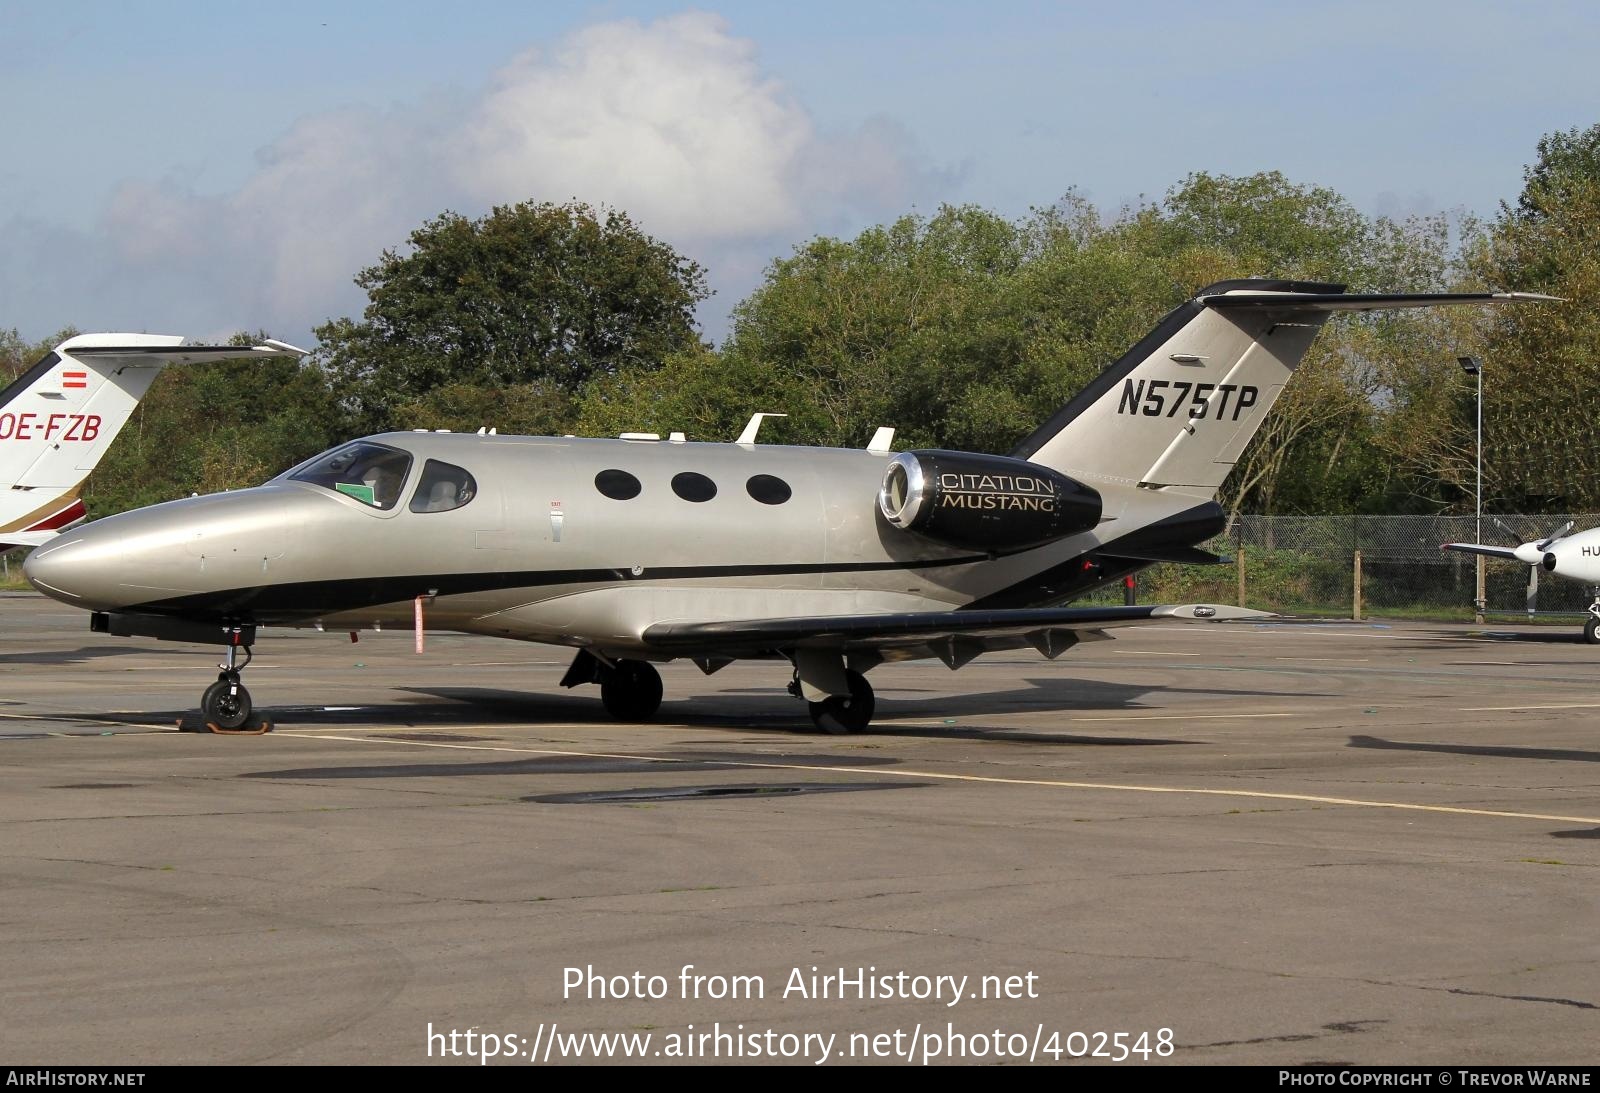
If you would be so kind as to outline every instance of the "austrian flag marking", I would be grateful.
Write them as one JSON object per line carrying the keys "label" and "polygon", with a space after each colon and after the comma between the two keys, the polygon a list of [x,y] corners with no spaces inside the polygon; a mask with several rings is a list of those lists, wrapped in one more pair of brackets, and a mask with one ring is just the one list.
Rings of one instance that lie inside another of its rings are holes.
{"label": "austrian flag marking", "polygon": [[62,387],[67,388],[87,388],[87,371],[62,371]]}

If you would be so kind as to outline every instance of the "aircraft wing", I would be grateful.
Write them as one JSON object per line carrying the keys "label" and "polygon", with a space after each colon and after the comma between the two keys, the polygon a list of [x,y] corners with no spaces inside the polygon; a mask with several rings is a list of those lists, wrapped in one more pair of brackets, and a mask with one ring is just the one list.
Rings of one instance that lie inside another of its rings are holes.
{"label": "aircraft wing", "polygon": [[1275,617],[1268,613],[1221,605],[1192,604],[952,611],[802,617],[709,622],[667,622],[650,625],[642,635],[647,644],[663,650],[736,652],[796,648],[879,649],[926,647],[943,657],[941,646],[954,642],[976,651],[1031,645],[1050,656],[1085,638],[1099,637],[1102,629],[1172,620],[1256,620]]}
{"label": "aircraft wing", "polygon": [[1448,543],[1442,545],[1441,549],[1447,551],[1488,556],[1492,557],[1518,560],[1514,549],[1476,544],[1458,543]]}

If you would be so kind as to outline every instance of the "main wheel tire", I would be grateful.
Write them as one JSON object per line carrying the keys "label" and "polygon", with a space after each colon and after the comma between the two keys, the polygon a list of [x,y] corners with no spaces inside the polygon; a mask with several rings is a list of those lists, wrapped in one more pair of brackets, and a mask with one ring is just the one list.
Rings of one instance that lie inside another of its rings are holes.
{"label": "main wheel tire", "polygon": [[632,660],[618,660],[614,667],[606,671],[601,680],[601,697],[605,710],[616,720],[636,722],[649,720],[659,708],[663,695],[663,686],[658,671],[648,662]]}
{"label": "main wheel tire", "polygon": [[867,730],[875,711],[875,699],[872,687],[861,673],[847,669],[845,675],[851,693],[847,696],[831,696],[821,702],[809,703],[810,714],[817,727],[832,735],[858,734]]}
{"label": "main wheel tire", "polygon": [[1583,640],[1589,644],[1600,644],[1600,618],[1591,616],[1585,620],[1583,632]]}
{"label": "main wheel tire", "polygon": [[220,679],[208,687],[203,694],[201,706],[203,715],[207,722],[225,730],[236,730],[243,727],[249,720],[252,712],[252,704],[248,691],[241,685],[236,685],[225,679]]}

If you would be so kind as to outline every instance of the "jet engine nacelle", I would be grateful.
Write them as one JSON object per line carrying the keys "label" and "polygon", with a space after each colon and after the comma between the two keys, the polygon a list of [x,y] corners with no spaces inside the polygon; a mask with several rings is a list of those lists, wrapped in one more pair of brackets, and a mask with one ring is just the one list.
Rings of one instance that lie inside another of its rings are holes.
{"label": "jet engine nacelle", "polygon": [[891,525],[951,545],[988,550],[1017,549],[1039,545],[1097,526],[1102,512],[1102,498],[1093,488],[1038,464],[1007,457],[937,450],[900,452],[888,464],[877,502],[881,513]]}

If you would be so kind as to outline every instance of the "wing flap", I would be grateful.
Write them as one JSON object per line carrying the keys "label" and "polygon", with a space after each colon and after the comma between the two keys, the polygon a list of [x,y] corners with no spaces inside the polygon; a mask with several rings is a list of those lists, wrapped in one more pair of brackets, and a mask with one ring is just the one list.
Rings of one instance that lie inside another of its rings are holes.
{"label": "wing flap", "polygon": [[647,627],[641,636],[648,645],[664,650],[746,651],[812,647],[841,648],[887,648],[931,644],[957,636],[984,640],[1015,639],[1019,645],[1038,632],[1094,632],[1105,628],[1174,620],[1256,620],[1274,617],[1267,613],[1223,605],[1190,604],[1028,609],[1009,609],[802,617],[709,622],[662,622]]}

